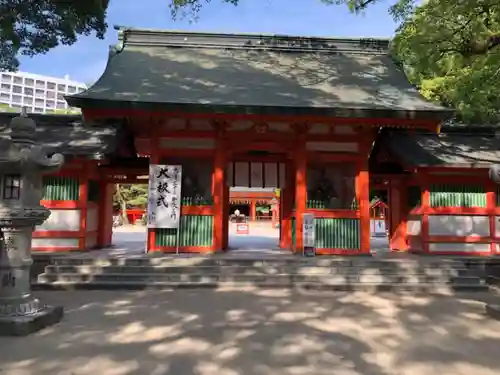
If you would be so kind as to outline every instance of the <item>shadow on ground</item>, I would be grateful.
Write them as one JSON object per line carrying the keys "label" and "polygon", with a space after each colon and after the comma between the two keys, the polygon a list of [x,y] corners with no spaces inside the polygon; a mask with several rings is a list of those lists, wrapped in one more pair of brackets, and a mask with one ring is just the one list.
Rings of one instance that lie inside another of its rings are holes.
{"label": "shadow on ground", "polygon": [[222,289],[218,290],[195,290],[122,292],[110,291],[43,292],[38,294],[46,302],[65,305],[67,314],[62,323],[26,338],[0,338],[0,375],[69,375],[94,374],[117,375],[142,374],[257,375],[284,374],[345,375],[357,374],[370,375],[452,375],[497,375],[499,367],[500,322],[486,319],[482,302],[492,296],[478,293],[434,296],[352,293],[322,293],[285,290]]}

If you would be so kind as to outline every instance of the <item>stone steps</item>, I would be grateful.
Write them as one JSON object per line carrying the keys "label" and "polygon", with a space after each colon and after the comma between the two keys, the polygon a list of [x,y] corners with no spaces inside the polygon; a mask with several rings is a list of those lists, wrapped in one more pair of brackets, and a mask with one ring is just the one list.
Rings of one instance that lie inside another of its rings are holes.
{"label": "stone steps", "polygon": [[299,257],[291,257],[260,259],[233,258],[229,257],[225,258],[207,257],[145,257],[129,258],[110,257],[102,258],[80,257],[56,257],[51,258],[50,263],[54,265],[73,265],[126,266],[173,266],[177,267],[182,266],[230,266],[257,267],[261,266],[274,267],[290,266],[301,267],[305,266],[326,267],[365,267],[385,269],[391,269],[412,268],[416,267],[425,268],[470,268],[464,266],[464,262],[457,260],[438,260],[422,258],[423,259],[390,259],[378,260],[370,257],[361,259],[351,259],[328,257],[305,258]]}
{"label": "stone steps", "polygon": [[420,258],[405,259],[341,258],[305,258],[297,257],[273,259],[255,259],[204,257],[153,257],[131,258],[97,258],[62,257],[53,259],[32,285],[37,288],[90,288],[94,289],[165,288],[207,288],[230,287],[278,287],[326,290],[405,290],[426,291],[467,289],[468,290],[484,290],[488,288],[481,274],[481,267],[455,260]]}
{"label": "stone steps", "polygon": [[[235,274],[231,275],[223,274],[212,274],[194,273],[172,274],[130,273],[104,273],[100,274],[64,273],[47,273],[39,276],[38,282],[69,282],[73,283],[97,281],[116,281],[153,282],[157,281],[168,282],[262,282],[280,283],[309,282],[326,284],[359,283],[450,283],[471,284],[478,283],[480,279],[472,276],[452,277],[417,275],[355,275],[357,274],[343,275],[330,274],[318,275],[278,274],[269,275],[248,273],[246,274]],[[199,270],[192,270],[195,272]]]}
{"label": "stone steps", "polygon": [[[205,274],[242,275],[248,274],[255,275],[270,275],[285,274],[308,275],[375,276],[380,276],[403,273],[390,268],[350,267],[334,267],[302,266],[265,266],[261,267],[229,266],[165,266],[161,265],[145,266],[113,266],[91,265],[50,265],[45,267],[45,274],[77,273],[78,274],[102,274],[106,273],[119,274],[180,274],[189,273],[196,269],[196,273]],[[450,277],[457,277],[469,275],[471,271],[465,268],[427,268],[421,269],[408,267],[404,269],[404,274],[409,276]]]}

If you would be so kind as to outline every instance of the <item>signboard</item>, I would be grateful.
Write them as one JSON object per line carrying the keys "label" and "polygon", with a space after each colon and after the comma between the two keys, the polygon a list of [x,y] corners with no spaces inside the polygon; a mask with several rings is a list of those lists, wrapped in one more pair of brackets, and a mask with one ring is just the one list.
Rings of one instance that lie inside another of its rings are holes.
{"label": "signboard", "polygon": [[307,213],[303,215],[303,248],[304,246],[303,255],[306,256],[315,256],[315,219],[313,214]]}
{"label": "signboard", "polygon": [[249,233],[249,224],[247,223],[237,223],[236,226],[236,234],[243,234],[248,235]]}
{"label": "signboard", "polygon": [[148,215],[148,228],[179,228],[181,209],[182,165],[167,165],[151,164],[149,172]]}
{"label": "signboard", "polygon": [[371,219],[370,222],[371,236],[376,237],[385,237],[387,234],[386,221],[383,219]]}

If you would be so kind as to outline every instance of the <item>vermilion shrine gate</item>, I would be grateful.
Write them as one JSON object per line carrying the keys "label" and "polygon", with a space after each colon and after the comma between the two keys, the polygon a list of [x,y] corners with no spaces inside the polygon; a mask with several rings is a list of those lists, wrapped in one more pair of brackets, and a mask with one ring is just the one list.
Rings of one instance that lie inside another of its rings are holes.
{"label": "vermilion shrine gate", "polygon": [[[69,104],[82,109],[85,124],[70,116],[32,116],[39,126],[39,135],[72,159],[61,172],[46,177],[44,204],[52,210],[52,217],[34,233],[34,251],[67,251],[109,246],[111,239],[111,199],[114,182],[137,182],[137,176],[147,175],[149,164],[179,164],[183,166],[183,197],[180,252],[207,252],[226,251],[228,243],[229,190],[231,186],[280,188],[280,246],[293,252],[302,252],[302,213],[314,213],[316,220],[316,247],[319,254],[370,254],[370,184],[387,189],[390,209],[389,227],[391,249],[438,254],[491,254],[497,252],[497,188],[488,179],[487,168],[499,159],[499,141],[487,128],[484,135],[464,136],[454,128],[446,128],[438,135],[442,122],[452,116],[452,112],[423,99],[388,54],[389,41],[376,39],[340,39],[171,32],[121,28],[117,46],[111,50],[107,67],[100,79],[86,91],[66,98]],[[175,252],[176,229],[149,229],[147,251]]]}

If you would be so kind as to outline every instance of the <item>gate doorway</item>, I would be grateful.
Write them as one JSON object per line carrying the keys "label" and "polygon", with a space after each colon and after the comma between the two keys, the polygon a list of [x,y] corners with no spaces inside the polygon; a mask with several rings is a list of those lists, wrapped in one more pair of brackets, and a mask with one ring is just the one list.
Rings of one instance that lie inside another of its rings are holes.
{"label": "gate doorway", "polygon": [[282,226],[281,203],[284,191],[285,177],[285,158],[267,154],[262,154],[257,156],[246,154],[235,155],[228,164],[226,173],[227,179],[227,188],[228,192],[226,201],[227,239],[227,250],[239,254],[273,254],[280,253],[280,239],[282,235]]}
{"label": "gate doorway", "polygon": [[390,225],[390,214],[388,188],[386,187],[375,187],[370,189],[370,219],[371,249],[373,253],[390,252],[389,247],[390,239],[389,241]]}

